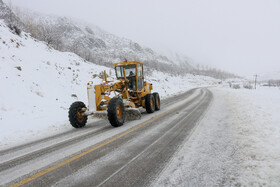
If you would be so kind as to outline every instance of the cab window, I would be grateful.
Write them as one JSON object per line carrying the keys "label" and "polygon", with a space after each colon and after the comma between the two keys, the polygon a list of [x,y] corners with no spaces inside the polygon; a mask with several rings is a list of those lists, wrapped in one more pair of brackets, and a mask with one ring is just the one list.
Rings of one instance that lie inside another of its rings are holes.
{"label": "cab window", "polygon": [[117,66],[115,70],[116,70],[116,75],[118,79],[124,79],[124,67],[126,71],[126,76],[129,77],[137,76],[136,75],[136,66],[134,65],[128,65],[124,66]]}

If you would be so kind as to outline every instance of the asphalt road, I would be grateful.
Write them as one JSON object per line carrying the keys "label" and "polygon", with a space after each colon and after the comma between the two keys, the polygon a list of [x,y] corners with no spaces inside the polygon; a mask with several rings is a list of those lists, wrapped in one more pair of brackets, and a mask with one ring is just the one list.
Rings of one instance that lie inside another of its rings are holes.
{"label": "asphalt road", "polygon": [[30,143],[0,151],[0,186],[19,185],[28,186],[150,186],[182,144],[187,141],[195,127],[196,127],[212,100],[212,94],[207,88],[198,88],[162,101],[161,106],[161,110],[149,115],[143,112],[141,120],[127,121],[124,126],[117,128],[111,127],[107,120],[101,120],[91,124],[87,124],[86,128],[80,129],[75,129]]}

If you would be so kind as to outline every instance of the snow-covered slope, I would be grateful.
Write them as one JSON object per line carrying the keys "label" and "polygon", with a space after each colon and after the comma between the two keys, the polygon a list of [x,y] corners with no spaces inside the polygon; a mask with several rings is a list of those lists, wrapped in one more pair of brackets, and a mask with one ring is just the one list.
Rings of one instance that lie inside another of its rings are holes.
{"label": "snow-covered slope", "polygon": [[[1,20],[0,25],[0,78],[1,82],[0,103],[0,127],[2,132],[10,132],[25,129],[31,126],[33,130],[39,129],[43,126],[58,123],[67,119],[67,109],[70,103],[78,99],[82,100],[86,100],[86,85],[87,81],[92,79],[92,75],[98,73],[104,69],[110,69],[86,62],[75,54],[71,53],[65,53],[59,52],[50,48],[46,45],[31,38],[28,34],[22,33],[21,37],[11,33],[8,27]],[[97,76],[94,83],[98,83],[101,81]]]}
{"label": "snow-covered slope", "polygon": [[10,9],[2,0],[0,0],[0,19],[4,19],[6,23],[6,24],[10,24],[12,26],[17,26],[19,28],[23,29],[25,28],[24,25]]}
{"label": "snow-covered slope", "polygon": [[48,42],[49,44],[57,49],[64,51],[71,51],[88,60],[97,64],[107,65],[111,62],[117,62],[121,61],[125,58],[129,60],[132,59],[139,60],[145,62],[148,67],[163,71],[170,72],[174,66],[179,67],[172,71],[180,72],[183,68],[185,71],[192,68],[188,63],[186,59],[180,60],[179,58],[171,59],[147,47],[142,46],[134,41],[116,36],[92,24],[82,22],[63,17],[59,17],[39,14],[40,13],[33,13],[22,11],[22,14],[19,16],[25,24],[27,29],[34,37]]}
{"label": "snow-covered slope", "polygon": [[108,66],[108,63],[121,61],[125,58],[129,60],[133,59],[145,62],[147,67],[167,72],[178,73],[182,73],[190,70],[192,67],[185,58],[170,58],[161,53],[156,52],[150,48],[141,45],[134,41],[116,36],[102,29],[95,25],[78,20],[69,19],[69,18],[45,15],[24,10],[22,10],[19,16],[21,20],[26,25],[27,31],[31,33],[37,39],[48,42],[52,46],[61,51],[68,51],[73,52],[93,63]]}
{"label": "snow-covered slope", "polygon": [[[73,101],[80,100],[87,103],[86,87],[87,81],[94,81],[94,84],[98,84],[102,81],[98,76],[93,79],[93,75],[98,75],[101,71],[106,70],[109,74],[110,68],[93,64],[84,60],[73,53],[65,52],[60,52],[49,47],[44,43],[32,38],[29,34],[23,33],[19,36],[13,33],[5,24],[3,20],[0,20],[0,85],[1,83],[0,102],[0,146],[19,139],[30,138],[30,135],[39,136],[46,132],[52,133],[53,131],[73,128],[69,125],[68,118],[68,108]],[[164,97],[199,86],[204,86],[216,84],[218,80],[207,77],[188,75],[177,77],[160,72],[154,71],[150,76],[146,76],[147,80],[153,83],[154,90],[158,92]],[[111,78],[115,76],[111,69]]]}
{"label": "snow-covered slope", "polygon": [[0,11],[1,9],[0,14],[0,18],[4,19],[9,13],[10,15],[10,9],[4,4],[2,0],[0,0]]}

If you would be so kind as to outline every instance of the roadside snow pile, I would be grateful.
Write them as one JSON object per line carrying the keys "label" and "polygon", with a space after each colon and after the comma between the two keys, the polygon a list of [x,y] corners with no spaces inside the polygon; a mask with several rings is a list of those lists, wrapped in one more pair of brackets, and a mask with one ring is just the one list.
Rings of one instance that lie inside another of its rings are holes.
{"label": "roadside snow pile", "polygon": [[152,83],[153,85],[153,89],[155,92],[159,92],[161,98],[165,98],[170,96],[175,95],[181,92],[184,92],[192,88],[199,87],[213,86],[217,86],[219,84],[220,80],[216,79],[210,77],[197,75],[195,76],[191,74],[187,74],[184,76],[168,76],[162,72],[154,71],[152,75],[148,77],[145,77],[147,81]]}
{"label": "roadside snow pile", "polygon": [[[111,75],[109,79],[115,78],[115,73],[109,68],[90,63],[72,53],[57,51],[49,47],[44,43],[34,39],[24,32],[19,36],[11,32],[1,19],[0,21],[0,80],[1,86],[0,99],[0,146],[11,145],[17,141],[21,142],[36,137],[41,137],[59,131],[65,131],[73,128],[68,123],[68,107],[75,101],[80,100],[87,104],[86,83],[92,80],[94,84],[100,84],[102,80],[98,75],[104,70]],[[163,98],[179,92],[185,91],[198,85],[204,86],[216,84],[217,80],[211,78],[188,75],[181,77],[176,77],[164,74],[160,72],[153,72],[153,75],[145,78],[153,84],[154,88]]]}
{"label": "roadside snow pile", "polygon": [[155,181],[154,186],[279,186],[280,182],[280,118],[279,114],[280,108],[280,89],[276,88],[262,88],[255,90],[242,89],[238,90],[216,88],[212,90],[214,94],[214,100],[208,111],[203,119],[191,136],[173,158],[171,162],[162,173],[159,179]]}
{"label": "roadside snow pile", "polygon": [[231,107],[230,114],[230,119],[233,125],[234,137],[237,147],[237,151],[240,156],[240,175],[239,180],[242,186],[280,186],[280,117],[279,113],[280,109],[280,88],[266,88],[262,87],[256,90],[240,90],[229,94],[227,97],[228,102]]}

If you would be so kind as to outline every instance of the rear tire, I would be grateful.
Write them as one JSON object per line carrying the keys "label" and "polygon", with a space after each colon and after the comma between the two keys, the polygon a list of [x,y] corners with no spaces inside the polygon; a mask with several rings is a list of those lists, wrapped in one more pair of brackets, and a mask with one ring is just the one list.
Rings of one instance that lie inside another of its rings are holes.
{"label": "rear tire", "polygon": [[79,101],[77,101],[72,104],[69,109],[68,115],[70,123],[74,128],[81,128],[85,126],[87,121],[87,117],[81,109],[86,107],[84,103]]}
{"label": "rear tire", "polygon": [[155,109],[155,100],[153,95],[151,94],[147,94],[145,98],[145,106],[147,113],[153,113]]}
{"label": "rear tire", "polygon": [[108,119],[113,127],[119,127],[123,125],[124,124],[125,114],[125,110],[124,105],[120,98],[112,98],[109,102],[107,111]]}
{"label": "rear tire", "polygon": [[161,110],[160,109],[160,98],[158,93],[157,92],[153,93],[153,94],[155,101],[155,111]]}

